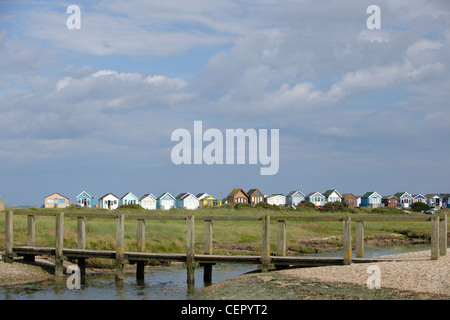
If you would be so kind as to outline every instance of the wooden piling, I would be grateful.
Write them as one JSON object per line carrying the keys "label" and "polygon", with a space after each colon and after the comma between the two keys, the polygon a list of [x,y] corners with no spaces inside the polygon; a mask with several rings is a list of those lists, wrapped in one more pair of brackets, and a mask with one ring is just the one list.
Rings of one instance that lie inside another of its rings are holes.
{"label": "wooden piling", "polygon": [[[140,252],[144,252],[145,250],[145,220],[143,219],[138,219],[137,222],[137,251]],[[145,267],[145,262],[139,260],[136,264],[136,279],[144,279]]]}
{"label": "wooden piling", "polygon": [[364,258],[364,222],[362,221],[356,221],[356,237],[355,242],[356,242],[355,246],[356,252],[356,258]]}
{"label": "wooden piling", "polygon": [[[83,217],[78,217],[77,220],[77,241],[78,249],[84,250],[85,248],[86,239],[85,230],[85,218]],[[78,266],[80,269],[80,273],[81,277],[85,277],[85,258],[78,258],[77,261]]]}
{"label": "wooden piling", "polygon": [[13,258],[13,211],[7,211],[5,214],[5,253],[3,259],[3,261],[8,263],[12,263],[13,261],[12,256]]}
{"label": "wooden piling", "polygon": [[[27,236],[27,246],[32,247],[36,246],[35,245],[35,216],[33,215],[28,215],[27,218],[28,238]],[[35,260],[35,255],[30,254],[26,254],[23,256],[24,260],[30,262],[34,262]]]}
{"label": "wooden piling", "polygon": [[63,247],[64,225],[64,214],[65,213],[61,212],[57,214],[56,215],[56,232],[55,255],[55,276],[58,277],[62,277],[64,273],[63,268]]}
{"label": "wooden piling", "polygon": [[118,214],[116,222],[116,249],[115,272],[115,280],[124,280],[124,269],[125,265],[124,252],[124,247],[125,243],[124,238],[124,230],[125,214]]}
{"label": "wooden piling", "polygon": [[439,220],[440,216],[434,215],[431,219],[431,259],[436,261],[439,257]]}
{"label": "wooden piling", "polygon": [[262,219],[262,232],[261,236],[262,240],[261,249],[261,272],[268,272],[270,265],[270,216],[263,216]]}
{"label": "wooden piling", "polygon": [[186,243],[186,256],[187,278],[187,284],[194,284],[195,280],[195,253],[194,249],[195,243],[195,216],[190,215],[186,217],[187,232]]}
{"label": "wooden piling", "polygon": [[351,218],[347,216],[348,217],[344,217],[343,222],[343,261],[344,265],[348,265],[351,264],[352,254],[352,250],[351,229]]}
{"label": "wooden piling", "polygon": [[285,220],[282,220],[278,221],[278,241],[277,252],[277,256],[285,256],[286,254],[286,247],[287,243],[286,236],[286,222]]}
{"label": "wooden piling", "polygon": [[444,214],[440,216],[439,225],[439,253],[441,256],[445,256],[447,252],[447,216],[448,215]]}
{"label": "wooden piling", "polygon": [[[204,254],[208,255],[212,255],[213,251],[213,221],[211,220],[205,220],[204,227],[205,227],[204,232]],[[203,274],[203,281],[208,284],[212,282],[212,267],[215,263],[202,263],[201,265],[203,268],[204,273]]]}
{"label": "wooden piling", "polygon": [[35,216],[33,215],[28,215],[27,217],[28,227],[28,231],[27,246],[33,247],[34,245],[35,247]]}

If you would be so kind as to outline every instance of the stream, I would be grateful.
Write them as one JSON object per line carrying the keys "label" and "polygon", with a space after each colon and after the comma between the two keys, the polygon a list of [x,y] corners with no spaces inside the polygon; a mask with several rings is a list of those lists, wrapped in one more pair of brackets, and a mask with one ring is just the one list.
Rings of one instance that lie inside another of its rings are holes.
{"label": "stream", "polygon": [[[195,298],[206,285],[203,281],[203,267],[196,268],[195,275],[195,284],[188,286],[186,282],[186,268],[181,265],[151,268],[145,270],[145,279],[136,280],[134,272],[126,273],[124,281],[115,281],[113,271],[103,274],[87,275],[80,289],[69,289],[64,279],[61,283],[50,281],[33,284],[0,287],[0,300],[129,300],[190,300]],[[257,269],[257,265],[239,264],[221,264],[213,266],[212,285]],[[430,244],[422,244],[418,245],[407,245],[387,247],[365,247],[365,257],[376,257],[384,255],[403,253],[430,249]],[[327,252],[308,256],[342,256],[342,252]]]}

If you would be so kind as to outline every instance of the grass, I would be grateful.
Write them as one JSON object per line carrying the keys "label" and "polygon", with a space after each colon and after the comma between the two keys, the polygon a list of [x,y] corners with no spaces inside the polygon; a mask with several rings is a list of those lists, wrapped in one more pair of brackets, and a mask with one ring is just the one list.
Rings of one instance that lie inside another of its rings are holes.
{"label": "grass", "polygon": [[[261,225],[260,221],[214,221],[213,233],[214,253],[221,254],[235,254],[242,250],[251,251],[245,254],[259,254],[260,246]],[[145,251],[152,252],[160,252],[183,253],[186,249],[186,221],[170,220],[146,220]],[[235,210],[231,209],[212,208],[193,211],[184,210],[154,211],[136,209],[123,212],[165,215],[182,215],[193,214],[197,216],[206,215],[311,215],[315,214],[328,215],[370,215],[372,210],[352,210],[352,212],[332,213],[319,213],[314,210],[273,210],[252,208]],[[325,221],[303,222],[294,222],[288,221],[287,228],[288,249],[307,253],[313,250],[299,243],[299,239],[321,238],[342,235],[342,222]],[[116,219],[98,218],[86,218],[86,249],[115,250]],[[365,222],[365,235],[369,237],[382,234],[400,234],[407,237],[430,238],[430,222]],[[55,217],[36,216],[36,246],[53,247],[55,242]],[[77,218],[65,217],[64,222],[64,248],[77,248]],[[26,245],[27,239],[27,217],[15,215],[13,222],[14,246]],[[137,220],[125,219],[125,251],[136,251]],[[196,252],[202,252],[204,230],[203,221],[196,221],[195,232]],[[271,248],[276,253],[277,235],[277,221],[271,221]],[[0,212],[0,248],[4,248],[5,242],[4,228],[5,220],[5,214]],[[110,212],[102,209],[84,209],[80,212]],[[72,212],[79,210],[72,208],[61,211]],[[35,209],[35,211],[49,211],[49,209]],[[356,227],[353,223],[353,235]],[[61,212],[60,208],[54,212]]]}

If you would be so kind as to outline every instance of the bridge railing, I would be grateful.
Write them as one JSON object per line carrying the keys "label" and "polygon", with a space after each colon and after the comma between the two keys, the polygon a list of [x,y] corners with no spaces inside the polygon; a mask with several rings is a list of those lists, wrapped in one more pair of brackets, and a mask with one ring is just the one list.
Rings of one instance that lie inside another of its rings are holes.
{"label": "bridge railing", "polygon": [[[71,255],[78,258],[78,264],[84,270],[85,258],[92,256],[109,257],[115,259],[116,273],[117,278],[122,278],[125,261],[125,219],[133,219],[137,221],[137,245],[135,257],[137,265],[137,277],[143,277],[145,258],[150,255],[145,256],[145,220],[175,220],[186,221],[186,253],[166,256],[167,259],[185,261],[188,269],[188,279],[193,276],[193,271],[196,261],[196,256],[213,255],[213,221],[261,221],[261,254],[260,258],[261,270],[265,271],[269,269],[271,261],[270,242],[270,221],[278,221],[276,256],[286,256],[287,244],[287,222],[296,221],[342,221],[343,263],[349,265],[352,261],[352,245],[351,224],[353,220],[356,224],[355,247],[357,258],[364,258],[364,224],[376,221],[418,222],[431,221],[431,259],[436,260],[441,255],[446,255],[447,249],[447,214],[423,215],[351,215],[347,216],[341,215],[275,216],[266,215],[248,216],[214,215],[177,215],[122,213],[117,212],[107,213],[57,212],[22,210],[5,212],[5,251],[4,260],[11,263],[14,253],[20,253],[27,259],[33,260],[37,251],[47,253],[55,256],[55,275],[59,276],[63,275],[63,263],[64,255]],[[103,218],[116,219],[116,238],[115,253],[98,250],[86,250],[85,218]],[[54,216],[56,220],[55,233],[55,248],[37,248],[35,241],[35,216]],[[27,247],[13,247],[13,219],[14,215],[27,216],[28,227],[27,232]],[[77,217],[77,250],[63,248],[64,230],[64,217]],[[194,250],[195,240],[195,220],[204,221],[204,255],[196,255]],[[208,268],[214,263],[205,263]],[[137,253],[142,253],[140,261]],[[127,256],[133,256],[132,253],[127,252]]]}

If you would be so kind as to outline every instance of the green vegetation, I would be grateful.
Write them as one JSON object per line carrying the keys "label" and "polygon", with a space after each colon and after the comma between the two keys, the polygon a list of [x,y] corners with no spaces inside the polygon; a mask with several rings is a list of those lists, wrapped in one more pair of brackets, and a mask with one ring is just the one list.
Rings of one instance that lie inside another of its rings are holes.
{"label": "green vegetation", "polygon": [[342,211],[348,212],[350,208],[347,202],[341,202],[338,201],[334,202],[328,202],[323,206],[322,207],[322,211],[325,212],[344,212]]}
{"label": "green vegetation", "polygon": [[430,208],[426,203],[418,202],[414,202],[412,206],[412,210],[415,212],[420,212],[429,210]]}
{"label": "green vegetation", "polygon": [[379,214],[385,214],[389,215],[394,214],[404,214],[406,213],[402,210],[397,208],[389,207],[378,207],[380,208],[375,208],[370,211],[370,213]]}

